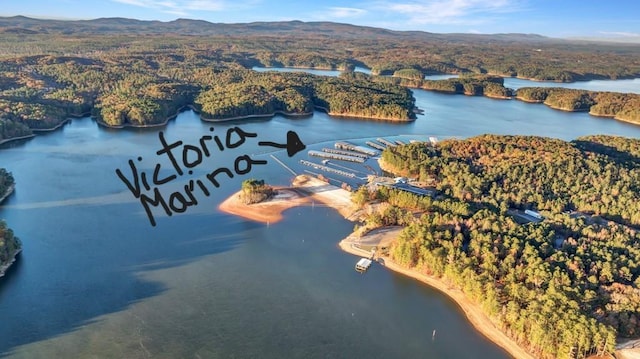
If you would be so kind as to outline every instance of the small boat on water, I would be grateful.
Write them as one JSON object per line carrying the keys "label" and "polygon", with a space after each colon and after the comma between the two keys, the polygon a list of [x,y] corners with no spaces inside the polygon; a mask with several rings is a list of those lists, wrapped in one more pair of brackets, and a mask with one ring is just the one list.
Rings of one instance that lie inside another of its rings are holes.
{"label": "small boat on water", "polygon": [[361,258],[356,264],[355,266],[355,270],[362,273],[363,272],[365,272],[370,266],[372,262],[372,260],[366,258]]}

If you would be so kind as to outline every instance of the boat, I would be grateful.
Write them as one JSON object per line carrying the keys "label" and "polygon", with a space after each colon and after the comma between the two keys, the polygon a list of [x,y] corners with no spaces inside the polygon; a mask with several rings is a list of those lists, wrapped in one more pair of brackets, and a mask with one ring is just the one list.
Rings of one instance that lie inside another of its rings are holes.
{"label": "boat", "polygon": [[361,272],[361,273],[366,271],[370,266],[372,262],[372,260],[366,258],[362,258],[356,263],[355,267],[356,271]]}

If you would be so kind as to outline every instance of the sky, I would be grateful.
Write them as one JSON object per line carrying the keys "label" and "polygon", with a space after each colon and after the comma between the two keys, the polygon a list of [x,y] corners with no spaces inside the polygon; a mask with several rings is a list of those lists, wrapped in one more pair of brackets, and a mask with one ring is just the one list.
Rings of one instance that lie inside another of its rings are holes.
{"label": "sky", "polygon": [[348,0],[300,0],[282,1],[260,0],[0,0],[0,16],[21,15],[42,18],[67,19],[91,19],[103,17],[121,17],[149,20],[171,21],[180,18],[198,19],[218,23],[240,23],[260,21],[283,21],[290,20],[313,21],[329,21],[399,30],[416,30],[439,33],[533,33],[552,37],[569,38],[610,38],[640,41],[640,1],[636,0],[397,0],[376,0],[370,1]]}

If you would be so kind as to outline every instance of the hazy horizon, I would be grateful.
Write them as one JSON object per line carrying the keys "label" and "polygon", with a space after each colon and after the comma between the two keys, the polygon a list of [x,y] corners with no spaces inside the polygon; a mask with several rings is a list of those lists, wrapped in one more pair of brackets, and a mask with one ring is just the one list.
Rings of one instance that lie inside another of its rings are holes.
{"label": "hazy horizon", "polygon": [[91,2],[76,0],[23,0],[25,1],[4,3],[0,16],[7,17],[20,15],[33,18],[63,20],[85,20],[116,17],[143,20],[154,20],[167,22],[182,18],[207,21],[213,23],[239,23],[289,21],[296,20],[306,22],[324,21],[404,31],[421,31],[435,33],[502,34],[507,33],[536,34],[552,38],[589,39],[640,42],[640,22],[636,16],[640,11],[640,4],[630,0],[603,2],[585,2],[574,0],[559,2],[547,0],[536,1],[530,0],[450,0],[404,0],[399,2],[387,0],[363,1],[328,0],[321,3],[298,3],[258,0],[125,0],[98,0]]}

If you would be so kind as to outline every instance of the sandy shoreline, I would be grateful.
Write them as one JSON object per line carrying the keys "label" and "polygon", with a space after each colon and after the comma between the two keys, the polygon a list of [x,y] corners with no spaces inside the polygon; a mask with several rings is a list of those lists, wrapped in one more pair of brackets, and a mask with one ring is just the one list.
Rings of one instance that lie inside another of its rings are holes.
{"label": "sandy shoreline", "polygon": [[[459,306],[464,313],[468,321],[472,324],[474,328],[488,339],[508,352],[508,353],[516,358],[529,359],[535,359],[536,357],[530,354],[517,344],[493,324],[488,317],[484,314],[479,306],[468,299],[461,290],[455,288],[449,285],[441,279],[425,275],[415,270],[407,269],[392,261],[389,256],[379,257],[384,260],[384,267],[396,272],[415,279],[431,287],[436,289],[450,298]],[[358,256],[365,256],[368,252],[354,247],[345,239],[339,243],[339,247],[346,252]]]}
{"label": "sandy shoreline", "polygon": [[236,192],[220,204],[218,209],[226,213],[237,215],[243,218],[263,223],[274,223],[282,220],[282,212],[290,208],[303,205],[316,206],[316,201],[323,205],[329,206],[335,209],[347,219],[352,218],[354,214],[353,206],[350,200],[350,193],[345,190],[326,183],[318,179],[304,175],[299,175],[293,182],[291,187],[273,187],[277,194],[268,201],[249,205],[242,203],[239,198],[240,191]]}
{"label": "sandy shoreline", "polygon": [[[335,209],[347,219],[352,221],[356,219],[358,214],[354,209],[350,199],[350,192],[306,175],[297,176],[291,187],[275,188],[283,195],[259,204],[245,205],[238,200],[238,191],[222,203],[219,207],[221,211],[264,223],[274,223],[282,219],[282,212],[286,209],[301,205],[310,205],[316,200]],[[389,257],[383,257],[386,267],[391,270],[416,279],[438,290],[454,300],[463,311],[471,324],[484,336],[516,358],[534,359],[535,357],[527,352],[494,325],[482,311],[479,306],[468,299],[461,290],[454,288],[438,278],[427,276],[415,270],[406,269],[393,262]],[[350,243],[354,238],[350,235],[337,245],[344,251],[357,256],[367,256],[371,253],[354,247]]]}

